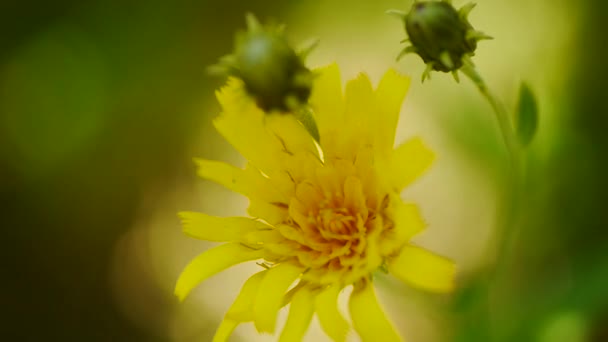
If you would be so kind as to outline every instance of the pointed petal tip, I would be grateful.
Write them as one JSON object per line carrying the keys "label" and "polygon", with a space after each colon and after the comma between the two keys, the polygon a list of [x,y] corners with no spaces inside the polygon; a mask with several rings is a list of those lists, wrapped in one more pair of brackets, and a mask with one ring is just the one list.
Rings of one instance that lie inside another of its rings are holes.
{"label": "pointed petal tip", "polygon": [[238,326],[239,322],[237,321],[224,319],[220,324],[213,338],[212,342],[224,342],[228,341],[229,338],[236,327]]}
{"label": "pointed petal tip", "polygon": [[277,316],[280,309],[285,294],[290,285],[300,276],[301,270],[297,267],[286,263],[282,263],[268,270],[265,276],[261,281],[260,290],[257,292],[254,304],[253,311],[255,317],[254,322],[257,331],[261,333],[274,333],[276,325]]}
{"label": "pointed petal tip", "polygon": [[409,82],[411,81],[411,77],[409,75],[402,73],[397,70],[393,68],[389,68],[385,73],[382,78],[383,80],[386,78],[392,78],[396,81],[400,81],[401,83],[396,86],[409,86]]}
{"label": "pointed petal tip", "polygon": [[401,253],[388,264],[390,273],[399,279],[413,286],[430,292],[441,293],[448,293],[454,290],[455,286],[456,265],[452,260],[429,251],[424,248],[412,245],[408,245],[402,249]]}
{"label": "pointed petal tip", "polygon": [[183,303],[187,297],[190,291],[185,289],[183,283],[183,282],[178,279],[175,286],[174,293],[180,303]]}
{"label": "pointed petal tip", "polygon": [[402,190],[420,177],[430,168],[437,158],[435,152],[419,137],[415,137],[406,141],[397,147],[393,152],[393,164],[391,168],[393,183],[397,189]]}
{"label": "pointed petal tip", "polygon": [[356,285],[350,298],[349,305],[349,309],[355,330],[359,335],[363,341],[386,341],[395,342],[402,341],[394,326],[387,316],[377,299],[372,282],[365,282]]}
{"label": "pointed petal tip", "polygon": [[333,285],[318,294],[315,299],[315,311],[322,328],[328,336],[337,342],[344,342],[349,331],[350,326],[344,318],[338,308],[338,297],[342,289],[341,286]]}
{"label": "pointed petal tip", "polygon": [[279,338],[279,342],[301,341],[309,327],[314,311],[314,296],[310,289],[303,287],[296,292],[293,297],[287,320]]}
{"label": "pointed petal tip", "polygon": [[202,282],[220,272],[237,264],[244,262],[261,258],[263,253],[263,250],[253,250],[239,243],[226,243],[211,248],[203,252],[193,259],[189,263],[180,274],[177,281],[174,292],[181,301],[196,287]]}
{"label": "pointed petal tip", "polygon": [[180,220],[182,227],[182,231],[186,231],[192,222],[193,220],[193,215],[195,215],[198,213],[186,211],[180,211],[182,212],[178,212],[177,216]]}

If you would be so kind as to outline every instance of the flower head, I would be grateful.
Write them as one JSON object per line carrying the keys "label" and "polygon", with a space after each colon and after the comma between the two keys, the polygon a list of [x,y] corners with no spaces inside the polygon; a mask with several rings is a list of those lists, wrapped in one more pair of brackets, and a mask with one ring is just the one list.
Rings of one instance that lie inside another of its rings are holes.
{"label": "flower head", "polygon": [[350,326],[337,309],[337,296],[345,287],[353,286],[349,307],[353,325],[363,341],[394,341],[400,338],[378,304],[372,284],[372,273],[379,269],[386,269],[395,276],[415,286],[438,292],[450,291],[453,286],[454,266],[451,261],[410,243],[410,239],[426,227],[416,205],[402,202],[400,192],[426,170],[435,156],[417,137],[393,149],[395,130],[401,105],[410,81],[393,71],[387,72],[375,91],[365,74],[349,82],[343,95],[338,68],[333,65],[318,71],[310,101],[321,137],[319,146],[292,115],[266,115],[243,92],[242,81],[233,78],[217,95],[224,111],[214,122],[217,130],[249,161],[244,170],[218,161],[198,160],[199,175],[249,197],[249,217],[220,218],[201,213],[185,212],[180,214],[187,234],[204,240],[226,242],[196,257],[185,269],[177,282],[175,292],[181,300],[200,282],[221,271],[238,263],[261,259],[263,268],[246,282],[216,333],[215,341],[224,341],[239,323],[253,321],[259,332],[274,332],[277,314],[281,307],[290,303],[290,314],[281,335],[281,341],[296,341],[302,338],[313,315],[317,315],[324,331],[334,340],[343,341]]}

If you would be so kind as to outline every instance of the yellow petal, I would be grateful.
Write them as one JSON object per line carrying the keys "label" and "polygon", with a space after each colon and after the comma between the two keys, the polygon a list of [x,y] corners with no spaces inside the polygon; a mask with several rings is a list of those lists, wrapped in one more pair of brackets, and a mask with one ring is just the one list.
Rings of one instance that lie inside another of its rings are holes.
{"label": "yellow petal", "polygon": [[242,169],[236,167],[222,162],[200,159],[194,159],[199,166],[198,173],[200,177],[213,181],[231,190],[249,197],[250,201],[250,205],[248,209],[249,214],[254,217],[262,217],[271,224],[283,221],[287,213],[285,209],[287,205],[290,194],[288,184],[287,188],[283,182],[267,179],[257,170],[253,167]]}
{"label": "yellow petal", "polygon": [[301,270],[295,266],[287,263],[282,263],[268,270],[261,283],[260,288],[256,296],[254,306],[254,322],[256,327],[259,332],[268,332],[273,333],[275,328],[277,314],[283,303],[283,298],[289,287],[301,274]]}
{"label": "yellow petal", "polygon": [[358,151],[355,163],[356,173],[361,181],[366,202],[368,208],[374,208],[380,206],[386,193],[387,181],[386,177],[378,177],[378,170],[387,170],[386,165],[387,159],[383,159],[382,163],[378,163],[380,158],[377,158],[377,153],[373,150],[372,146],[365,146]]}
{"label": "yellow petal", "polygon": [[366,74],[361,74],[355,79],[350,81],[346,84],[345,93],[346,108],[345,111],[347,117],[335,133],[335,146],[324,149],[329,160],[334,159],[354,160],[361,147],[372,143],[372,136],[370,126],[374,126],[375,102],[374,95],[371,83]]}
{"label": "yellow petal", "polygon": [[298,290],[293,297],[290,307],[289,315],[284,328],[281,334],[279,341],[284,342],[301,341],[306,332],[311,321],[314,309],[312,292],[307,288],[305,287]]}
{"label": "yellow petal", "polygon": [[275,226],[280,223],[285,221],[288,217],[288,204],[280,202],[268,202],[259,200],[255,200],[250,198],[250,204],[247,211],[249,215],[253,217],[260,218],[267,222],[271,225]]}
{"label": "yellow petal", "polygon": [[451,291],[454,287],[455,265],[451,260],[435,254],[423,248],[411,245],[407,245],[402,250],[400,254],[395,258],[389,261],[388,266],[389,272],[403,281],[420,288],[435,292],[446,292]]}
{"label": "yellow petal", "polygon": [[247,184],[244,180],[244,171],[236,167],[223,162],[200,159],[194,159],[194,160],[198,166],[198,175],[202,178],[210,180],[224,186],[229,189],[248,196],[248,188]]}
{"label": "yellow petal", "polygon": [[229,77],[226,83],[227,84],[216,92],[216,97],[218,101],[224,110],[232,112],[236,112],[242,108],[247,108],[253,105],[251,98],[245,93],[244,88],[243,81],[237,78],[233,77]]}
{"label": "yellow petal", "polygon": [[284,243],[285,239],[276,229],[272,228],[268,228],[251,232],[243,235],[239,240],[241,242],[249,246],[253,247],[257,247],[260,245],[273,244],[271,243],[277,244]]}
{"label": "yellow petal", "polygon": [[289,208],[289,212],[290,216],[301,229],[305,234],[312,234],[312,229],[317,229],[314,223],[310,222],[310,218],[307,214],[308,208],[300,201],[296,198],[292,198],[290,202]]}
{"label": "yellow petal", "polygon": [[349,307],[354,327],[363,342],[371,342],[380,341],[385,342],[402,341],[392,325],[387,318],[383,310],[380,306],[377,300],[374,289],[370,282],[356,284],[350,298]]}
{"label": "yellow petal", "polygon": [[368,76],[362,72],[356,79],[348,81],[345,88],[346,112],[348,117],[347,124],[352,125],[361,129],[368,129],[368,123],[375,119],[375,98],[372,86]]}
{"label": "yellow petal", "polygon": [[[235,147],[248,161],[258,169],[271,178],[284,177],[284,171],[294,164],[285,160],[295,156],[309,155],[314,158],[318,152],[313,139],[303,125],[292,115],[281,115],[274,113],[266,113],[260,109],[250,100],[243,101],[242,97],[233,95],[230,87],[243,87],[236,83],[223,90],[218,96],[223,108],[223,113],[214,120],[215,127],[231,145]],[[292,172],[298,172],[298,168],[293,168]],[[238,89],[233,91],[238,93]]]}
{"label": "yellow petal", "polygon": [[410,203],[404,203],[399,195],[391,195],[389,199],[389,205],[386,210],[387,215],[394,225],[391,236],[387,236],[383,241],[382,247],[387,254],[392,254],[393,250],[397,248],[400,248],[414,236],[420,232],[423,231],[426,225],[421,215],[417,205]]}
{"label": "yellow petal", "polygon": [[233,191],[244,195],[251,198],[260,199],[269,202],[281,202],[286,201],[286,196],[277,187],[278,184],[265,177],[257,170],[251,167],[244,169],[238,168],[232,165],[222,162],[202,159],[194,159],[198,167],[198,175],[202,178],[215,182]]}
{"label": "yellow petal", "polygon": [[[246,101],[242,103],[231,103],[231,101],[239,101],[239,98],[233,99],[233,96],[225,96],[225,98],[218,97],[223,109],[223,113],[213,121],[214,125],[220,134],[248,160],[259,169],[268,175],[274,170],[279,169],[278,165],[278,161],[275,156],[280,151],[280,147],[276,138],[268,133],[265,124],[265,113],[260,109],[251,101]],[[229,92],[223,89],[222,92]],[[239,87],[238,83],[235,87]]]}
{"label": "yellow petal", "polygon": [[366,199],[363,190],[361,182],[359,178],[354,176],[349,176],[351,177],[347,177],[344,183],[344,207],[352,212],[360,214],[363,220],[367,220],[368,213],[368,209],[366,205]]}
{"label": "yellow petal", "polygon": [[335,63],[326,67],[315,70],[316,75],[310,98],[310,103],[313,109],[314,115],[321,134],[321,144],[327,136],[328,131],[341,127],[344,121],[344,102],[342,92],[342,86],[340,76],[340,72],[338,67]]}
{"label": "yellow petal", "polygon": [[196,212],[181,212],[179,215],[182,221],[184,232],[190,236],[196,238],[209,241],[234,241],[239,240],[246,234],[260,230],[271,229],[271,227],[259,221],[250,218],[240,217],[218,217]]}
{"label": "yellow petal", "polygon": [[179,277],[174,292],[182,302],[192,289],[201,282],[225,269],[242,262],[250,260],[258,259],[262,256],[263,250],[254,250],[237,243],[227,243],[208,250],[204,252],[191,261],[182,272]]}
{"label": "yellow petal", "polygon": [[261,282],[267,271],[263,271],[255,274],[248,279],[243,286],[239,294],[231,306],[226,315],[226,319],[240,322],[251,321],[253,320],[253,307],[255,299],[260,287]]}
{"label": "yellow petal", "polygon": [[426,147],[420,138],[414,138],[397,147],[393,154],[391,173],[392,183],[396,190],[400,192],[404,188],[411,183],[430,167],[436,155],[431,150]]}
{"label": "yellow petal", "polygon": [[268,115],[265,121],[266,127],[270,135],[272,135],[277,138],[283,155],[288,156],[298,154],[309,154],[317,158],[318,158],[318,151],[313,139],[303,125],[292,115],[282,115]]}
{"label": "yellow petal", "polygon": [[338,296],[341,290],[339,286],[335,285],[326,289],[316,296],[315,301],[315,310],[321,326],[327,335],[336,342],[341,342],[345,341],[346,335],[349,329],[349,325],[338,309],[337,304]]}
{"label": "yellow petal", "polygon": [[410,83],[410,78],[399,74],[394,70],[387,71],[381,80],[376,91],[376,102],[378,106],[376,117],[374,119],[376,123],[376,132],[375,144],[382,153],[388,153],[392,149],[394,142],[395,134],[402,103],[407,93]]}
{"label": "yellow petal", "polygon": [[324,198],[318,185],[316,185],[309,181],[307,182],[303,182],[299,184],[296,188],[296,197],[304,206],[308,207],[312,207],[317,205]]}
{"label": "yellow petal", "polygon": [[239,322],[232,320],[230,320],[224,319],[219,326],[213,338],[212,342],[226,342],[236,327],[238,326]]}

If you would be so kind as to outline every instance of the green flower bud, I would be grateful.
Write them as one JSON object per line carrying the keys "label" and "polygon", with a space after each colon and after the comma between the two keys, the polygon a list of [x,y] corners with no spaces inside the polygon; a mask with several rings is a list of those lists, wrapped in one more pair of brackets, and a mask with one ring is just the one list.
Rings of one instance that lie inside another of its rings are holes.
{"label": "green flower bud", "polygon": [[237,77],[243,80],[246,91],[255,99],[259,107],[265,111],[277,110],[282,112],[293,111],[300,105],[307,103],[311,90],[313,78],[312,72],[304,66],[303,59],[312,47],[298,54],[288,43],[280,27],[262,27],[252,15],[247,15],[248,30],[237,34],[234,54],[222,57],[219,64],[211,67],[212,71]]}
{"label": "green flower bud", "polygon": [[474,3],[467,4],[457,11],[452,5],[450,1],[418,1],[413,4],[408,14],[396,11],[390,11],[390,13],[399,15],[404,22],[405,29],[409,37],[410,46],[406,47],[399,55],[398,59],[409,53],[414,53],[420,56],[427,66],[422,79],[428,78],[431,70],[445,72],[452,72],[457,80],[457,72],[474,54],[479,40],[492,38],[475,30],[469,22],[467,17],[471,10],[475,7]]}

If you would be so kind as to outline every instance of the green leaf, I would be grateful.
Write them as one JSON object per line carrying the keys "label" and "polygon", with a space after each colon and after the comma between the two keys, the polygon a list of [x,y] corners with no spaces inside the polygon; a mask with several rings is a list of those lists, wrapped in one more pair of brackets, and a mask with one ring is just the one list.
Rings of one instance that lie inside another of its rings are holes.
{"label": "green leaf", "polygon": [[526,83],[522,83],[520,89],[518,109],[516,119],[516,127],[518,139],[523,147],[525,147],[530,144],[536,132],[538,124],[538,108],[536,99],[531,89]]}

